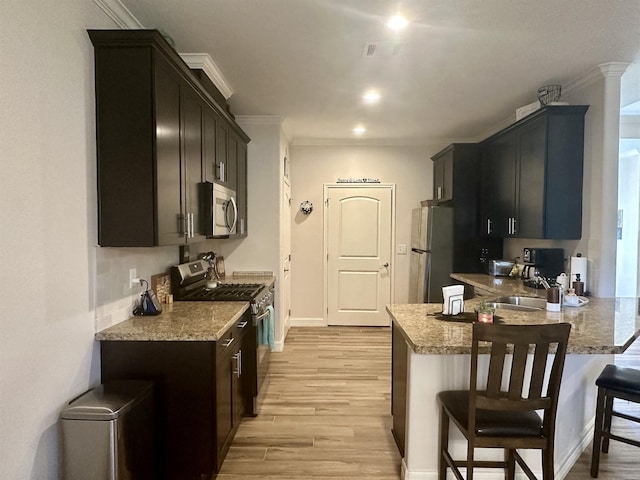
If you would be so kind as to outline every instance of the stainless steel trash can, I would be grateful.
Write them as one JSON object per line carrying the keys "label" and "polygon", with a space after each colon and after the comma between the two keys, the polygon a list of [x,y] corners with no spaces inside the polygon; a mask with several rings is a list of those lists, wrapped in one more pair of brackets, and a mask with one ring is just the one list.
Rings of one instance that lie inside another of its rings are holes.
{"label": "stainless steel trash can", "polygon": [[154,480],[153,415],[153,383],[145,381],[123,380],[106,383],[83,394],[70,402],[61,412],[64,479],[71,480]]}

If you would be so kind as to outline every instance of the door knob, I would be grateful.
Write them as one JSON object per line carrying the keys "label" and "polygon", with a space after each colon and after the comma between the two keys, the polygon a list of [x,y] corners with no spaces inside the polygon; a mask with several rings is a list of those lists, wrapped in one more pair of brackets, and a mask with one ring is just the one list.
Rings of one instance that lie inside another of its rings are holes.
{"label": "door knob", "polygon": [[382,269],[384,267],[385,268],[389,267],[389,263],[388,262],[386,263],[382,265],[381,266]]}

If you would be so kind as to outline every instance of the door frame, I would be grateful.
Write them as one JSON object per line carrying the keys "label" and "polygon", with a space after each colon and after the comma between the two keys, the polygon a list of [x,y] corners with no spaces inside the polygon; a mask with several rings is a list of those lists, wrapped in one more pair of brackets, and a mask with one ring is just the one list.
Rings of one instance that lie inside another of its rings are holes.
{"label": "door frame", "polygon": [[340,189],[353,188],[365,189],[378,188],[385,188],[390,190],[391,194],[391,233],[389,257],[391,261],[390,282],[390,303],[393,303],[395,296],[395,256],[396,222],[396,184],[392,183],[323,183],[323,258],[323,322],[324,326],[328,326],[328,277],[329,273],[328,268],[328,218],[327,211],[329,198],[331,197],[330,192]]}

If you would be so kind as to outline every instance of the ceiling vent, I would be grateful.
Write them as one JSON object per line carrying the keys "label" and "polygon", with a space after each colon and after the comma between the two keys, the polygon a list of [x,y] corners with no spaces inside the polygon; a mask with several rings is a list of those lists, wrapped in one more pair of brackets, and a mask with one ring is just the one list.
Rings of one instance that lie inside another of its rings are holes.
{"label": "ceiling vent", "polygon": [[367,42],[363,51],[363,57],[368,58],[388,58],[401,55],[403,44],[398,42]]}

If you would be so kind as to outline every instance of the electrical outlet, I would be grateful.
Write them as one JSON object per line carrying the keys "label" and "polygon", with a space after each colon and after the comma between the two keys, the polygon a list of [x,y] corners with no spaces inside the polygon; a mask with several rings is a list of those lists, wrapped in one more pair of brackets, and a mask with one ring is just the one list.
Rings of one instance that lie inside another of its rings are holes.
{"label": "electrical outlet", "polygon": [[130,268],[129,271],[129,282],[130,288],[134,288],[135,286],[139,286],[139,281],[137,278],[137,273],[136,268]]}
{"label": "electrical outlet", "polygon": [[407,253],[407,245],[405,244],[397,244],[396,250],[397,254],[402,255],[406,255]]}

